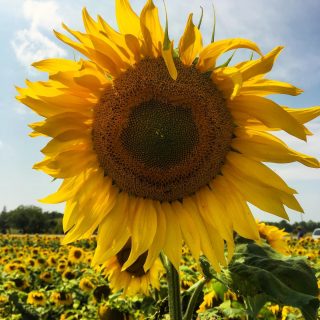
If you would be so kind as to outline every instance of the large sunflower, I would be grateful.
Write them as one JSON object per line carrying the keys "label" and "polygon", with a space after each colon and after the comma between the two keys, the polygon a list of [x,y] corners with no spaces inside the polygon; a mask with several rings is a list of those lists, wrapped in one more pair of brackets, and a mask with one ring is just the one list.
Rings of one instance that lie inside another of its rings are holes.
{"label": "large sunflower", "polygon": [[[102,263],[119,253],[130,238],[132,245],[130,253],[122,268],[127,269],[142,255],[147,252],[144,269],[150,269],[162,249],[177,269],[180,263],[182,240],[187,244],[195,258],[204,253],[217,271],[226,263],[223,244],[227,243],[230,259],[233,249],[233,230],[246,238],[259,239],[258,228],[246,202],[282,218],[288,218],[284,206],[303,211],[294,196],[296,192],[262,162],[284,163],[297,161],[311,167],[320,167],[316,159],[293,150],[268,131],[281,130],[303,140],[311,133],[302,125],[320,114],[320,107],[297,110],[281,106],[264,97],[275,93],[297,95],[302,91],[287,83],[267,79],[263,76],[270,71],[282,47],[277,47],[264,56],[255,43],[244,39],[219,40],[203,47],[201,34],[190,15],[176,51],[168,36],[168,22],[164,31],[159,21],[158,10],[151,0],[147,1],[139,17],[132,9],[128,0],[116,0],[116,15],[120,32],[115,30],[100,17],[96,21],[83,9],[85,32],[74,31],[63,25],[75,40],[56,32],[58,38],[84,55],[88,60],[49,59],[34,63],[35,67],[49,74],[49,81],[27,82],[27,88],[18,88],[20,101],[46,119],[31,125],[33,136],[46,135],[53,138],[42,150],[46,158],[33,167],[63,181],[58,191],[42,200],[47,203],[67,202],[62,226],[66,233],[64,243],[90,237],[98,227],[98,232],[94,263]],[[224,53],[237,48],[250,49],[259,55],[257,59],[245,61],[233,66],[216,66],[217,59]]]}

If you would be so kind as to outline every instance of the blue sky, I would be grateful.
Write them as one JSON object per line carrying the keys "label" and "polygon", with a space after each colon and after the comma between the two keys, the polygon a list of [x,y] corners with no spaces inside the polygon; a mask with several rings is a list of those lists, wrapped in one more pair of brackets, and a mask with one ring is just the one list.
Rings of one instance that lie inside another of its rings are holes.
{"label": "blue sky", "polygon": [[[53,205],[43,206],[36,200],[55,191],[59,184],[51,181],[50,177],[32,169],[32,164],[42,159],[40,149],[45,145],[46,139],[32,139],[28,137],[29,130],[28,123],[39,121],[39,117],[15,100],[15,85],[22,86],[25,78],[32,80],[45,79],[43,75],[29,67],[32,62],[43,58],[60,56],[72,59],[79,55],[55,39],[51,29],[61,30],[60,26],[62,21],[72,28],[83,30],[81,19],[81,9],[85,6],[93,16],[100,14],[111,24],[115,25],[113,1],[49,0],[0,0],[0,84],[0,210],[4,205],[10,210],[21,204],[32,204],[40,206],[47,210],[63,210],[63,205]],[[274,69],[269,77],[289,82],[303,89],[304,93],[298,97],[274,96],[276,102],[292,107],[306,107],[320,104],[320,26],[319,22],[320,4],[318,0],[265,1],[249,0],[214,0],[217,16],[216,39],[235,37],[247,38],[257,42],[264,53],[279,45],[284,45],[285,49],[275,64]],[[294,163],[282,165],[271,165],[289,184],[299,192],[298,198],[305,210],[304,220],[312,219],[320,222],[320,170],[312,169]],[[194,11],[194,21],[198,21],[200,14],[200,6],[204,7],[204,17],[201,29],[207,44],[211,36],[212,22],[212,1],[207,0],[195,1],[176,0],[167,2],[170,36],[177,42],[182,32],[189,13]],[[290,146],[300,151],[320,158],[320,120],[315,120],[307,126],[314,132],[314,136],[310,137],[307,144],[285,134],[280,135]],[[262,213],[253,208],[256,216],[261,219],[278,221],[277,217]],[[301,221],[300,214],[289,211],[291,221]],[[140,13],[143,1],[131,1],[134,8]],[[238,58],[251,56],[248,51],[237,52]],[[163,20],[163,1],[155,0],[160,9]]]}

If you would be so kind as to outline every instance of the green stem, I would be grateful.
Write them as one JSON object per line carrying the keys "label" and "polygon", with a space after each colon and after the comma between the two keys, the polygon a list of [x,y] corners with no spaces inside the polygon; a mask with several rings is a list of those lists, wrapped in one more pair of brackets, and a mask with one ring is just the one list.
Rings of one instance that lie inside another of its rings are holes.
{"label": "green stem", "polygon": [[183,320],[192,320],[193,315],[196,304],[200,293],[201,293],[204,286],[207,281],[207,279],[205,278],[203,278],[197,282],[193,287],[195,287],[195,288],[188,304],[188,306],[185,314],[183,318]]}
{"label": "green stem", "polygon": [[161,254],[161,259],[165,267],[167,272],[168,292],[169,311],[170,315],[170,320],[182,320],[182,309],[181,304],[180,287],[180,283],[179,274],[175,268],[172,264],[164,254]]}

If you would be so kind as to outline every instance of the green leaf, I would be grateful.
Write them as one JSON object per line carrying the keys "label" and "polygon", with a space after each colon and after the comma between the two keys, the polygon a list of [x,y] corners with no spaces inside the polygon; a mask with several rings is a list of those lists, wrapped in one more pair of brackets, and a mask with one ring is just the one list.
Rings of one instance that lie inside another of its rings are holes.
{"label": "green leaf", "polygon": [[224,302],[216,309],[221,310],[221,311],[226,317],[234,319],[244,319],[246,315],[246,313],[241,304],[236,301],[230,302],[232,301],[228,300]]}
{"label": "green leaf", "polygon": [[238,245],[233,259],[229,266],[229,273],[227,279],[231,288],[235,291],[238,291],[245,299],[251,315],[255,316],[263,305],[268,301],[284,305],[292,306],[300,309],[306,320],[317,320],[317,310],[319,306],[317,282],[316,278],[312,270],[303,259],[297,258],[288,258],[277,253],[268,246],[261,247],[254,243]]}

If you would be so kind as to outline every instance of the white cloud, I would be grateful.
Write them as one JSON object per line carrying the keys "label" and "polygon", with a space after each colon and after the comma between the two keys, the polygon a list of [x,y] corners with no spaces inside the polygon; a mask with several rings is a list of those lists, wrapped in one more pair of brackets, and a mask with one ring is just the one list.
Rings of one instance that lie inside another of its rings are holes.
{"label": "white cloud", "polygon": [[11,44],[12,44],[16,57],[21,64],[28,67],[35,61],[50,57],[61,57],[66,55],[66,51],[60,47],[45,34],[47,32],[60,24],[61,19],[58,13],[58,4],[53,1],[44,1],[26,0],[23,6],[23,13],[26,20],[30,23],[29,27],[17,31]]}
{"label": "white cloud", "polygon": [[56,2],[52,1],[42,1],[28,0],[24,2],[23,11],[24,15],[27,20],[31,21],[31,29],[37,29],[41,28],[51,30],[61,24],[61,17],[58,13],[59,6]]}
{"label": "white cloud", "polygon": [[0,139],[0,150],[3,146],[3,143]]}

